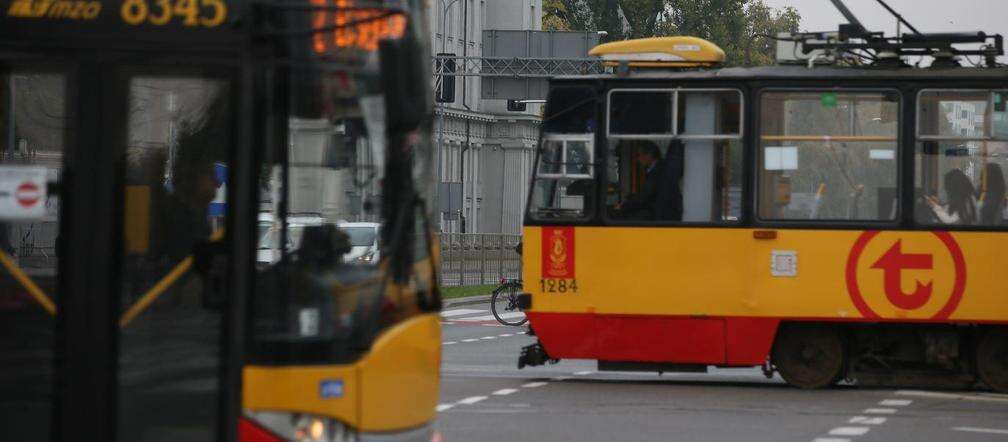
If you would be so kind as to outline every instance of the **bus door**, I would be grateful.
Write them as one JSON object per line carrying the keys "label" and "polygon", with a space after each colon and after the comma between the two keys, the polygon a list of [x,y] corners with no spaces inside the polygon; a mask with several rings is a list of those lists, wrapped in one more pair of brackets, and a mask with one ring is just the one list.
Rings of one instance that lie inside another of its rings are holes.
{"label": "bus door", "polygon": [[0,152],[0,266],[0,313],[4,330],[0,335],[0,357],[5,368],[0,376],[0,415],[5,434],[13,440],[78,440],[82,433],[95,440],[216,440],[232,427],[235,418],[221,414],[237,401],[226,386],[237,372],[225,329],[234,297],[229,293],[233,244],[227,230],[247,231],[233,228],[227,196],[236,161],[236,84],[231,70],[155,68],[84,60],[66,69],[12,63],[0,64]]}

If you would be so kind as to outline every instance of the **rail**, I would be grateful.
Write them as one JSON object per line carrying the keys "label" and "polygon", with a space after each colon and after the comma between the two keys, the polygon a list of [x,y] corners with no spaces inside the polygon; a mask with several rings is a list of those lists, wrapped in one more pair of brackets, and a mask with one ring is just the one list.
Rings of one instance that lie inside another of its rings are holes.
{"label": "rail", "polygon": [[441,257],[441,284],[448,286],[496,284],[502,279],[521,279],[521,257],[515,248],[521,241],[521,235],[503,234],[455,233],[441,233],[439,238]]}

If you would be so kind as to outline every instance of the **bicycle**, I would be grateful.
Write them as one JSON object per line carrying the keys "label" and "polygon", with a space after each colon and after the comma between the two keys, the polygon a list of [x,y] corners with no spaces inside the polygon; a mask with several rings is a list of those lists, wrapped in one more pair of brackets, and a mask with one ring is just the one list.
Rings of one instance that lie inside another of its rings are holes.
{"label": "bicycle", "polygon": [[528,319],[526,315],[520,311],[517,304],[518,296],[522,287],[522,281],[519,279],[502,279],[501,283],[493,292],[491,298],[491,311],[493,315],[501,324],[511,326],[520,326],[526,323]]}

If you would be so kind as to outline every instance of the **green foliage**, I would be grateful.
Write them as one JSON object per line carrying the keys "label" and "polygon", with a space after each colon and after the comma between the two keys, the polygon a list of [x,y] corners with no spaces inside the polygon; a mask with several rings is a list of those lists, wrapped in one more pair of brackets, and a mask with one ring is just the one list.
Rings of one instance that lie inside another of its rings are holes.
{"label": "green foliage", "polygon": [[773,62],[774,41],[758,36],[797,31],[800,23],[800,14],[792,7],[777,9],[766,5],[763,0],[544,0],[544,29],[605,31],[609,34],[604,41],[612,41],[659,36],[688,35],[708,39],[726,51],[726,65],[742,65],[746,60],[747,47],[750,52],[751,64],[768,64]]}

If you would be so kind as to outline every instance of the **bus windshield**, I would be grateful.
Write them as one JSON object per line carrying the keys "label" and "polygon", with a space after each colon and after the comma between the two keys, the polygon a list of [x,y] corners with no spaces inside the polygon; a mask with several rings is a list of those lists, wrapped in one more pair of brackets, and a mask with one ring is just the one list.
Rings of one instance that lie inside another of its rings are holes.
{"label": "bus windshield", "polygon": [[[350,362],[361,356],[383,329],[421,312],[420,301],[407,295],[387,295],[393,264],[383,265],[398,247],[412,247],[419,238],[411,232],[379,231],[379,225],[413,227],[412,223],[394,221],[417,214],[402,210],[397,196],[383,193],[394,182],[424,180],[428,137],[418,133],[407,138],[417,171],[390,166],[386,103],[382,81],[380,51],[366,42],[339,44],[351,34],[345,33],[317,42],[308,63],[290,65],[286,73],[289,87],[286,140],[276,140],[266,154],[260,206],[269,206],[276,219],[260,243],[257,291],[253,304],[253,334],[252,357],[257,364],[322,364]],[[380,233],[390,239],[381,241],[382,251],[350,253],[355,246],[373,246]],[[345,227],[344,223],[372,223],[374,227]],[[385,15],[370,12],[360,23]],[[414,258],[424,258],[426,253],[413,253]]]}

